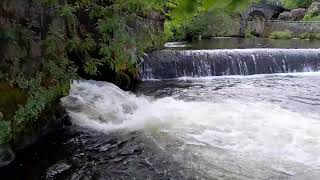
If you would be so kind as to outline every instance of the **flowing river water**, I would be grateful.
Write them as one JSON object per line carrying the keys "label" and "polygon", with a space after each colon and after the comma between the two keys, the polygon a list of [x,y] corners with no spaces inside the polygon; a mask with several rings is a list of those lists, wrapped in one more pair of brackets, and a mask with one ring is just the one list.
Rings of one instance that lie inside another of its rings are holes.
{"label": "flowing river water", "polygon": [[320,179],[320,71],[320,50],[316,49],[279,49],[184,50],[179,45],[177,50],[172,47],[168,50],[152,53],[145,57],[141,75],[144,80],[133,92],[126,92],[107,82],[87,81],[74,81],[69,95],[61,100],[67,109],[74,124],[71,128],[47,135],[35,145],[23,152],[17,154],[17,160],[9,167],[2,172],[7,179],[209,179],[293,179]]}

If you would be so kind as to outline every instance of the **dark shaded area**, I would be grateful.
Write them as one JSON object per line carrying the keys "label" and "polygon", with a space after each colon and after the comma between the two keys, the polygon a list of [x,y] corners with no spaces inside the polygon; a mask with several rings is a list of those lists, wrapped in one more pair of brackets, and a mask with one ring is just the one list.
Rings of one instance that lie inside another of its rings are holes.
{"label": "dark shaded area", "polygon": [[0,111],[2,114],[0,118],[2,118],[6,120],[13,118],[14,114],[17,109],[19,105],[24,105],[26,102],[28,97],[27,93],[16,87],[12,86],[10,86],[10,84],[6,82],[1,82],[0,80]]}
{"label": "dark shaded area", "polygon": [[0,169],[1,179],[16,180],[24,179],[28,180],[45,179],[70,179],[74,180],[79,179],[174,179],[189,179],[184,175],[186,170],[184,169],[159,147],[145,134],[141,132],[134,132],[130,133],[124,132],[120,132],[107,134],[76,126],[74,126],[69,129],[59,130],[42,137],[33,145],[23,150],[17,152],[15,161],[7,167]]}

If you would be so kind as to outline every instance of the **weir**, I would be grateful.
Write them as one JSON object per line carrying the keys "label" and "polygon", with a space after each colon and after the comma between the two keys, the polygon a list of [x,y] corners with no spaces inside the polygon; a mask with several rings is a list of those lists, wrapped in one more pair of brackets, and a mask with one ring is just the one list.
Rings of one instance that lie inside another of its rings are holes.
{"label": "weir", "polygon": [[221,50],[169,50],[157,51],[147,55],[145,55],[141,70],[141,79],[166,79],[184,77],[199,77],[212,76],[235,75],[271,74],[276,73],[308,72],[319,71],[320,69],[320,49],[229,49]]}

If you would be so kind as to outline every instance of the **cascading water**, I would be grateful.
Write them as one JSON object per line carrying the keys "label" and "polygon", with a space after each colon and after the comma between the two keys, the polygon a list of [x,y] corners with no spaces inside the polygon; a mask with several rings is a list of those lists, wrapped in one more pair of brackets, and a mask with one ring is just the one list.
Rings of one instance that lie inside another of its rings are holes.
{"label": "cascading water", "polygon": [[168,50],[154,52],[145,56],[141,73],[142,79],[163,79],[183,77],[187,76],[190,77],[216,76],[229,75],[245,75],[262,74],[283,73],[320,71],[320,49],[233,49],[231,50],[186,50],[182,51]]}
{"label": "cascading water", "polygon": [[[139,96],[121,90],[113,84],[104,82],[86,81],[74,82],[69,96],[61,100],[68,110],[73,120],[76,124],[111,134],[118,131],[131,132],[138,131],[143,133],[154,142],[157,147],[165,152],[172,159],[184,169],[182,179],[206,179],[210,178],[231,179],[284,179],[320,170],[320,114],[318,110],[310,108],[316,104],[320,105],[320,95],[317,89],[320,84],[320,73],[307,73],[305,74],[269,75],[260,75],[244,77],[239,76],[219,78],[190,79],[167,81],[163,85],[161,81],[146,82],[136,91],[144,93],[143,89],[150,89],[148,94],[158,98],[151,98],[151,96]],[[296,92],[298,85],[301,90]],[[288,87],[287,93],[283,91]],[[274,102],[275,98],[280,102]]]}
{"label": "cascading water", "polygon": [[[75,124],[67,129],[59,130],[25,151],[16,155],[17,159],[14,164],[6,169],[0,169],[0,179],[82,179],[173,179],[177,180],[193,179],[250,180],[263,179],[316,180],[320,179],[320,71],[320,49],[223,49],[219,50],[182,50],[158,51],[145,56],[141,71],[141,78],[145,80],[139,84],[133,92],[125,92],[111,83],[92,81],[74,81],[71,85],[70,95],[61,100]],[[170,44],[180,48],[193,48],[188,45],[184,47],[180,44]],[[314,41],[312,47],[318,47]],[[312,42],[302,41],[307,44]]]}
{"label": "cascading water", "polygon": [[66,143],[70,146],[81,144],[72,151],[74,155],[70,159],[84,162],[84,166],[77,170],[70,170],[70,177],[87,176],[86,172],[104,177],[114,176],[120,179],[241,179],[318,179],[320,175],[320,71],[320,50],[314,49],[243,49],[231,50],[171,51],[160,51],[152,53],[145,57],[142,70],[142,79],[161,79],[142,82],[133,93],[123,91],[114,85],[106,82],[88,81],[74,81],[71,87],[70,95],[62,99],[62,103],[67,109],[74,123],[81,127],[92,129],[107,136],[89,133],[78,138],[78,134]]}

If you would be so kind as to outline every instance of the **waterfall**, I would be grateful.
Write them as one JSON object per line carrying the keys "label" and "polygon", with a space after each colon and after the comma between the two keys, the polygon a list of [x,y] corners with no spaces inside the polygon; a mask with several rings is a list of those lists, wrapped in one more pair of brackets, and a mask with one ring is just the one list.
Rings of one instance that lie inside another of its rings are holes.
{"label": "waterfall", "polygon": [[281,73],[302,72],[311,72],[320,70],[320,49],[235,49],[229,50],[182,50],[184,51],[166,50],[153,52],[145,56],[141,69],[141,79],[162,79],[177,78],[186,76],[193,77],[213,76],[234,75],[242,75],[265,74]]}

